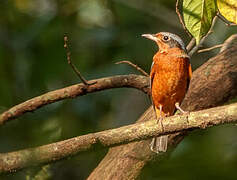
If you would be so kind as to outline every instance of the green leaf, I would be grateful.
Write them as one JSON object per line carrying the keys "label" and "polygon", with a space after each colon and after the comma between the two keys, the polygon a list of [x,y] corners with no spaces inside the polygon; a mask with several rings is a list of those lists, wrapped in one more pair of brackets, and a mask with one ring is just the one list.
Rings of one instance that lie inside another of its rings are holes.
{"label": "green leaf", "polygon": [[237,24],[237,0],[217,0],[217,5],[220,12],[227,20],[233,23]]}
{"label": "green leaf", "polygon": [[183,12],[184,22],[186,27],[190,33],[194,36],[196,40],[196,44],[198,44],[201,38],[206,35],[209,30],[211,26],[212,22],[213,19],[216,14],[216,5],[214,0],[183,0]]}

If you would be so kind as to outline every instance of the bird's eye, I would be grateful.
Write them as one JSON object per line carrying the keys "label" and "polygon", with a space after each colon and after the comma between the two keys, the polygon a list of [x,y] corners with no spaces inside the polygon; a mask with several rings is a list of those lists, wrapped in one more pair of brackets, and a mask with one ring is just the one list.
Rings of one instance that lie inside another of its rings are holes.
{"label": "bird's eye", "polygon": [[163,39],[164,41],[168,41],[169,39],[169,37],[168,36],[164,36]]}

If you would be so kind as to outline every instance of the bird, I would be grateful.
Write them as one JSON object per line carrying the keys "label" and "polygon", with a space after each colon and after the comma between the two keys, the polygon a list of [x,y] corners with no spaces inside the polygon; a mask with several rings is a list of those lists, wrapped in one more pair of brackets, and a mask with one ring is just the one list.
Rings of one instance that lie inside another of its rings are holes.
{"label": "bird", "polygon": [[[190,58],[187,53],[184,42],[182,40],[179,36],[169,32],[160,32],[155,34],[143,34],[142,36],[153,41],[155,41],[158,46],[158,50],[153,57],[153,61],[151,66],[150,77],[151,98],[153,106],[156,116],[157,122],[160,122],[162,130],[164,130],[163,124],[162,122],[165,117],[174,115],[174,114],[178,109],[182,114],[187,112],[183,110],[179,106],[182,102],[188,89],[192,75],[192,70],[190,62]],[[151,151],[158,153],[167,151],[168,135],[166,135],[159,137],[154,137],[151,142],[150,147]]]}

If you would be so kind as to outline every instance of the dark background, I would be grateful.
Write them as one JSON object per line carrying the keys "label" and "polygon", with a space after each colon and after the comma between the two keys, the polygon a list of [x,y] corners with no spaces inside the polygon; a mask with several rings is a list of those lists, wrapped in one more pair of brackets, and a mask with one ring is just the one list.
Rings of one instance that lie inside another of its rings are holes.
{"label": "dark background", "polygon": [[[91,79],[122,74],[139,73],[127,65],[115,65],[114,63],[121,60],[129,60],[138,65],[148,72],[152,61],[153,56],[157,49],[154,43],[140,36],[144,33],[154,33],[162,31],[168,31],[178,34],[187,44],[190,38],[183,30],[175,13],[175,0],[158,0],[109,0],[72,0],[68,1],[58,0],[0,0],[0,108],[1,112],[17,104],[44,93],[81,82],[67,63],[65,51],[63,47],[63,34],[69,35],[72,58],[76,66],[87,79]],[[0,127],[0,152],[8,152],[41,145],[77,136],[133,123],[144,111],[150,104],[149,98],[137,89],[124,89],[109,90],[91,94],[71,100],[66,100],[46,106],[32,113],[27,114]],[[199,131],[192,132],[175,150],[171,157],[160,164],[153,162],[148,165],[141,174],[141,179],[175,179],[179,180],[200,179],[237,179],[237,144],[236,140],[237,128],[231,124]],[[53,164],[48,168],[52,179],[85,179],[105,155],[108,149],[99,148]],[[214,33],[209,37],[204,45],[206,47],[221,43],[232,34],[237,32],[237,27],[226,27],[223,22],[218,21],[214,29]],[[24,179],[36,173],[40,168],[31,168],[12,174],[0,176],[0,179]],[[195,54],[191,61],[194,70],[209,58],[216,54],[218,49],[207,53]]]}

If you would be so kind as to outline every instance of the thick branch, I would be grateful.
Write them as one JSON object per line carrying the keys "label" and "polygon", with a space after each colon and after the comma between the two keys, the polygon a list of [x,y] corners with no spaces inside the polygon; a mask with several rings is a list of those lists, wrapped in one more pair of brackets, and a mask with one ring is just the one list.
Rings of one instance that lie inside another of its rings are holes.
{"label": "thick branch", "polygon": [[[85,94],[95,92],[107,89],[116,88],[126,87],[131,88],[136,88],[143,91],[143,92],[148,93],[149,91],[149,78],[147,77],[136,75],[131,74],[129,75],[124,75],[108,77],[94,80],[88,82],[91,86],[88,86],[82,83],[74,85],[61,89],[49,92],[40,96],[31,99],[13,107],[8,110],[4,112],[0,115],[0,125],[2,125],[8,121],[12,119],[16,118],[27,112],[32,112],[37,109],[48,104],[49,104],[65,99],[72,98],[76,98],[74,97],[85,95]],[[96,81],[98,83],[94,84],[90,84]]]}
{"label": "thick branch", "polygon": [[[228,48],[220,54],[211,59],[195,71],[191,81],[189,90],[183,102],[181,107],[185,110],[191,111],[214,107],[227,102],[229,100],[237,96],[237,45]],[[161,157],[167,153],[157,155],[151,152],[149,146],[151,140],[144,140],[146,141],[135,142],[111,148],[105,157],[90,175],[88,179],[102,179],[106,180],[113,179],[135,179],[140,174],[141,170],[151,159],[158,158],[163,158]],[[183,134],[179,134],[169,135],[169,152],[171,152],[183,138]],[[154,118],[155,114],[151,106],[139,119],[138,122],[143,122]]]}
{"label": "thick branch", "polygon": [[163,125],[164,129],[160,128],[157,123],[155,119],[148,121],[131,125],[126,126],[115,129],[107,130],[102,132],[94,133],[73,138],[63,141],[34,148],[8,153],[0,154],[0,173],[6,172],[10,172],[30,166],[45,163],[52,162],[78,153],[84,151],[91,149],[94,145],[101,145],[106,147],[120,144],[124,144],[130,142],[138,140],[142,140],[150,138],[154,136],[158,136],[166,134],[179,132],[184,130],[188,130],[200,128],[203,129],[214,125],[218,125],[226,123],[232,123],[237,122],[237,103],[234,104],[190,113],[189,117],[185,115],[179,116],[174,116],[163,119]]}

